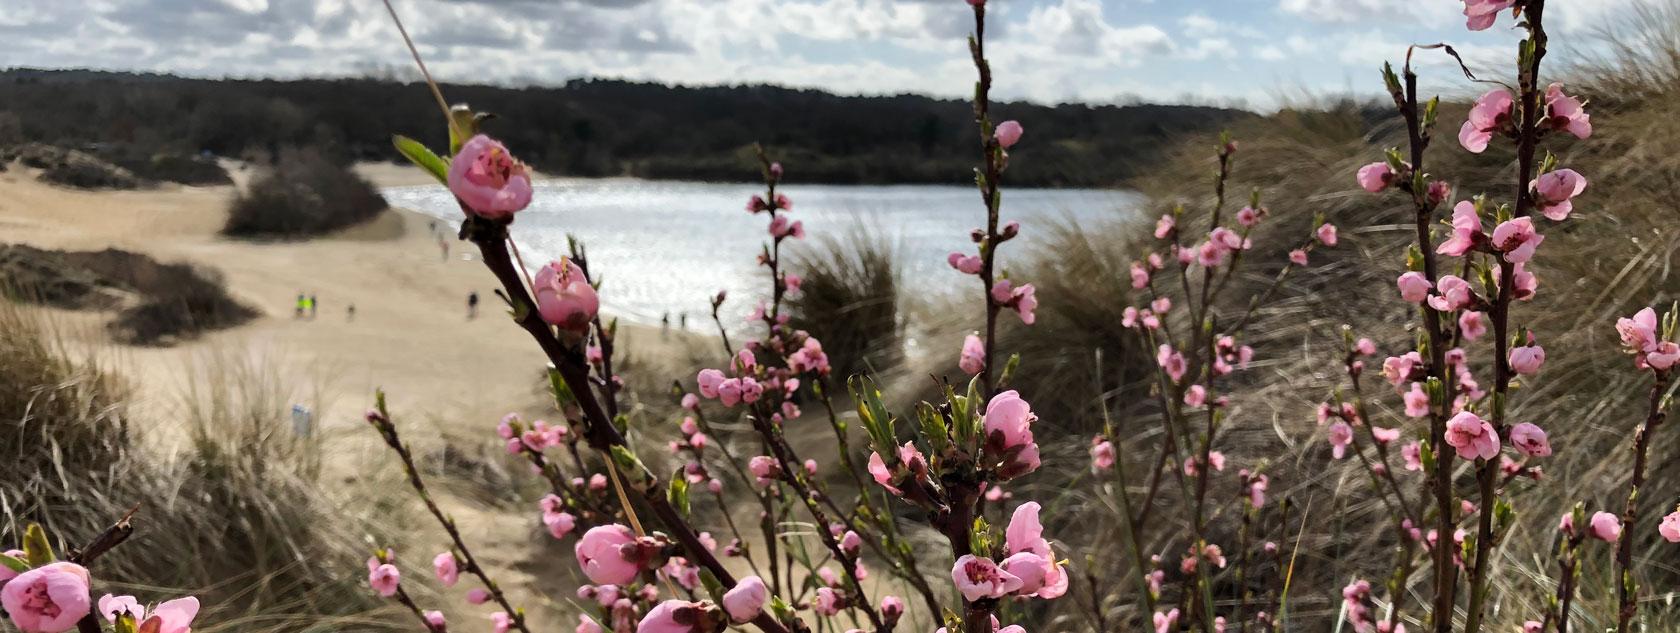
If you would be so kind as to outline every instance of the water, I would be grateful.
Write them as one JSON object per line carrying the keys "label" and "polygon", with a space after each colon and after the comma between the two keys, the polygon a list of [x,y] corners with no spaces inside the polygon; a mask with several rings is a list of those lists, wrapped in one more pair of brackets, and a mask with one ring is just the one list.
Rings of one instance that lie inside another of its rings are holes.
{"label": "water", "polygon": [[[754,301],[768,292],[767,271],[756,264],[756,256],[769,240],[766,214],[748,214],[743,208],[751,195],[763,192],[760,185],[614,179],[554,179],[537,184],[533,205],[520,214],[512,229],[528,265],[535,266],[564,254],[568,232],[585,243],[592,270],[605,279],[602,295],[604,311],[629,321],[656,323],[668,313],[674,326],[680,313],[701,321],[709,318],[709,298],[722,289],[731,293],[725,312],[744,317]],[[918,185],[858,186],[791,184],[783,191],[793,199],[792,219],[803,221],[807,238],[793,248],[822,248],[828,238],[848,239],[861,234],[885,237],[896,249],[909,293],[944,293],[959,277],[944,261],[953,250],[974,251],[968,232],[985,221],[978,191],[971,187]],[[1071,220],[1085,227],[1136,215],[1144,198],[1132,191],[1089,189],[1005,189],[1001,219],[1021,221],[1025,240],[1032,241],[1034,228]],[[461,211],[443,186],[432,185],[388,188],[383,193],[391,203],[457,224]]]}

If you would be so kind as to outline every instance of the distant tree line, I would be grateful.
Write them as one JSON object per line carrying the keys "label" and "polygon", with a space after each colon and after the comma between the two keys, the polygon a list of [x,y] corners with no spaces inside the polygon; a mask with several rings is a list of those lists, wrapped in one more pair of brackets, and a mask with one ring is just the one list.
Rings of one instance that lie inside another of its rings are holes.
{"label": "distant tree line", "polygon": [[[856,183],[964,183],[970,181],[977,142],[968,103],[909,95],[862,97],[766,86],[680,87],[612,80],[575,80],[558,87],[511,88],[479,85],[444,85],[447,97],[499,115],[486,126],[540,170],[574,176],[633,176],[664,179],[751,180],[750,143],[770,144],[793,167],[789,177],[805,182]],[[441,147],[444,135],[435,103],[422,84],[375,79],[214,80],[113,72],[17,69],[0,71],[0,116],[6,136],[121,155],[195,154],[200,152],[270,161],[288,147],[308,146],[341,160],[395,160],[388,137],[399,132]],[[1066,104],[1054,106],[1014,103],[996,106],[996,116],[1024,121],[1029,135],[1016,151],[1031,158],[1012,165],[1008,176],[1019,186],[1119,186],[1159,157],[1174,136],[1217,128],[1252,115],[1244,111],[1203,106]]]}

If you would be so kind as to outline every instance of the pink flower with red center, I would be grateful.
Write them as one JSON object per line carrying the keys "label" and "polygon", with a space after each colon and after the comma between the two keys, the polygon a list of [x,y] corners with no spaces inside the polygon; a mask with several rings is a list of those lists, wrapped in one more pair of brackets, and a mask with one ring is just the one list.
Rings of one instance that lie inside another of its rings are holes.
{"label": "pink flower with red center", "polygon": [[1477,208],[1473,201],[1465,200],[1456,204],[1453,211],[1451,223],[1453,232],[1449,238],[1437,247],[1437,253],[1452,256],[1462,256],[1486,240]]}
{"label": "pink flower with red center", "polygon": [[78,620],[90,613],[93,604],[89,591],[90,577],[86,569],[73,563],[60,562],[49,564],[23,572],[0,586],[0,606],[7,612],[15,626],[25,633],[58,633],[75,628]]}
{"label": "pink flower with red center", "polygon": [[1307,252],[1301,249],[1294,249],[1288,254],[1288,258],[1291,263],[1300,266],[1306,266],[1308,263],[1308,256]]}
{"label": "pink flower with red center", "polygon": [[1496,132],[1502,132],[1512,125],[1511,111],[1514,105],[1514,100],[1509,92],[1501,87],[1490,91],[1478,98],[1459,134],[1459,141],[1464,148],[1473,153],[1480,153],[1484,151]]}
{"label": "pink flower with red center", "polygon": [[532,186],[526,166],[512,157],[505,146],[485,135],[476,135],[467,141],[451,162],[447,177],[448,188],[471,214],[492,219],[511,219],[513,214],[527,207],[532,200]]}
{"label": "pink flower with red center", "polygon": [[1486,315],[1479,311],[1467,311],[1460,314],[1458,322],[1459,332],[1466,341],[1475,341],[1487,332],[1487,322]]}
{"label": "pink flower with red center", "polygon": [[1448,421],[1445,437],[1445,442],[1454,448],[1460,458],[1468,460],[1481,459],[1490,460],[1499,454],[1500,440],[1492,425],[1472,412],[1462,411]]}
{"label": "pink flower with red center", "polygon": [[1245,227],[1253,227],[1260,221],[1261,213],[1252,207],[1245,206],[1237,212],[1236,217],[1239,224]]}
{"label": "pink flower with red center", "polygon": [[1093,471],[1105,471],[1113,467],[1116,462],[1117,456],[1116,450],[1113,443],[1099,436],[1094,438],[1090,451],[1092,462]]}
{"label": "pink flower with red center", "polygon": [[1546,217],[1554,221],[1564,221],[1573,210],[1572,199],[1582,193],[1588,184],[1586,178],[1574,170],[1565,168],[1552,171],[1541,175],[1530,183],[1530,187],[1533,192],[1538,211]]}
{"label": "pink flower with red center", "polygon": [[1054,599],[1066,593],[1069,585],[1069,577],[1058,563],[1049,543],[1042,535],[1043,530],[1039,515],[1042,507],[1036,502],[1028,502],[1016,507],[1006,531],[1006,550],[1010,555],[1004,564],[1004,569],[1022,580],[1022,586],[1015,591],[1018,595],[1039,597],[1045,599]]}
{"label": "pink flower with red center", "polygon": [[1619,318],[1616,327],[1622,342],[1630,351],[1637,353],[1646,353],[1655,350],[1659,341],[1657,331],[1657,316],[1652,308],[1644,308],[1631,318]]}
{"label": "pink flower with red center", "polygon": [[1182,378],[1187,370],[1187,363],[1182,353],[1174,350],[1170,345],[1162,344],[1159,348],[1156,359],[1158,363],[1167,373],[1172,380],[1176,382]]}
{"label": "pink flower with red center", "polygon": [[1410,417],[1422,417],[1429,414],[1430,399],[1421,383],[1413,382],[1409,390],[1403,396],[1403,402],[1406,415]]}
{"label": "pink flower with red center", "polygon": [[435,576],[444,587],[453,587],[459,580],[459,569],[456,558],[452,552],[443,552],[434,557],[433,566]]}
{"label": "pink flower with red center", "polygon": [[1505,261],[1512,263],[1524,263],[1529,261],[1544,238],[1533,227],[1532,218],[1522,217],[1508,220],[1499,224],[1492,233],[1491,240],[1493,247],[1504,254]]}
{"label": "pink flower with red center", "polygon": [[1418,471],[1422,469],[1421,454],[1421,443],[1414,441],[1402,446],[1401,452],[1404,463],[1404,468],[1409,471]]}
{"label": "pink flower with red center", "polygon": [[369,585],[382,597],[391,597],[395,594],[400,584],[400,572],[397,567],[392,564],[383,561],[378,557],[374,557],[367,560]]}
{"label": "pink flower with red center", "polygon": [[1513,425],[1510,430],[1510,441],[1514,449],[1526,456],[1533,457],[1545,457],[1551,455],[1552,450],[1549,445],[1545,431],[1536,425],[1526,422]]}
{"label": "pink flower with red center", "polygon": [[1396,174],[1387,162],[1374,162],[1359,169],[1356,178],[1360,187],[1369,192],[1374,193],[1380,192],[1392,185],[1395,180]]}
{"label": "pink flower with red center", "polygon": [[1585,112],[1583,102],[1578,98],[1563,94],[1561,83],[1552,83],[1548,87],[1545,97],[1547,108],[1547,118],[1541,123],[1555,130],[1566,131],[1581,139],[1587,139],[1592,131],[1590,116]]}
{"label": "pink flower with red center", "polygon": [[1002,569],[992,559],[979,557],[970,554],[959,557],[952,569],[952,577],[957,588],[967,601],[971,602],[985,598],[999,598],[1017,590],[1023,585],[1020,578]]}
{"label": "pink flower with red center", "polygon": [[1383,373],[1386,379],[1393,385],[1397,387],[1402,383],[1409,380],[1415,369],[1423,364],[1422,356],[1417,351],[1412,351],[1400,356],[1388,357],[1383,364]]}

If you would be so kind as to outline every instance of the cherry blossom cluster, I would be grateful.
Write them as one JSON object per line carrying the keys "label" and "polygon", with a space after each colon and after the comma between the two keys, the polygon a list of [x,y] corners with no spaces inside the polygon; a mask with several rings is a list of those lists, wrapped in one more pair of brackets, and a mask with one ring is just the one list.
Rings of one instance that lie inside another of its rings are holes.
{"label": "cherry blossom cluster", "polygon": [[201,607],[196,597],[178,597],[149,607],[130,595],[105,594],[95,601],[90,590],[95,580],[87,566],[87,552],[78,552],[68,560],[58,560],[42,527],[31,524],[25,530],[23,548],[0,551],[0,615],[21,633],[63,633],[69,631],[109,631],[113,633],[189,633]]}

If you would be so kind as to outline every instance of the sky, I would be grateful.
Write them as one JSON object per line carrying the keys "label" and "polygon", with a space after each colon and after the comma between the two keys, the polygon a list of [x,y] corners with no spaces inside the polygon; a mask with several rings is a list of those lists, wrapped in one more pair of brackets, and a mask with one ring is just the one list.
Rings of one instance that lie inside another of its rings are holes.
{"label": "sky", "polygon": [[[769,83],[849,94],[919,93],[943,97],[968,97],[975,79],[964,41],[975,25],[965,0],[393,0],[436,78],[445,81],[521,85],[558,83],[577,77],[606,77],[695,85]],[[1376,69],[1385,60],[1399,60],[1410,43],[1451,42],[1478,69],[1508,68],[1518,37],[1508,13],[1494,29],[1474,34],[1464,29],[1461,0],[990,0],[987,36],[997,98],[1042,102],[1111,102],[1206,103],[1268,110],[1309,97],[1379,93]],[[309,77],[382,74],[408,78],[414,74],[406,49],[379,0],[3,0],[0,11],[0,66],[154,71],[204,77]],[[1669,0],[1553,0],[1546,11],[1553,39],[1585,43],[1593,30],[1636,6]],[[1442,54],[1420,55],[1421,73],[1445,90],[1469,88]]]}

